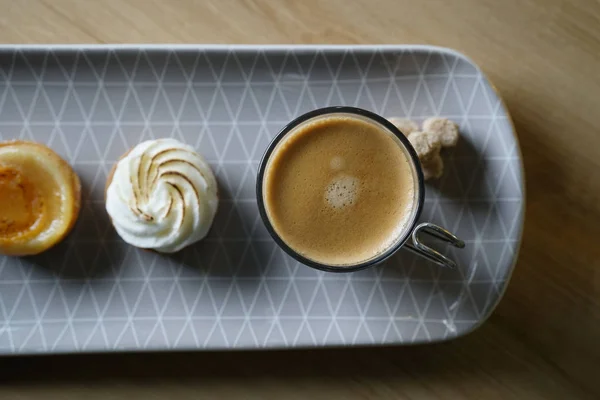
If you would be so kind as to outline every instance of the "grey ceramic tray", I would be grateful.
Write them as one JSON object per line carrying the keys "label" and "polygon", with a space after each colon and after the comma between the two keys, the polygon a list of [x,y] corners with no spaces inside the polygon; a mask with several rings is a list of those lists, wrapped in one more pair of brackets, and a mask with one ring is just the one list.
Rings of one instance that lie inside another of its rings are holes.
{"label": "grey ceramic tray", "polygon": [[[478,68],[462,55],[442,48],[407,46],[379,47],[154,47],[124,46],[62,47],[5,47],[0,50],[0,139],[27,139],[46,143],[71,163],[80,176],[84,187],[82,213],[72,236],[44,255],[23,259],[0,257],[0,353],[24,353],[162,349],[227,349],[392,344],[433,342],[460,336],[481,324],[497,304],[509,280],[519,246],[523,221],[523,185],[519,149],[507,111]],[[430,115],[442,115],[459,122],[463,136],[457,148],[446,157],[446,173],[440,181],[428,185],[423,218],[448,227],[468,243],[464,250],[448,250],[462,268],[447,271],[402,251],[384,266],[352,274],[323,274],[295,262],[276,247],[258,217],[254,188],[257,164],[269,140],[292,118],[309,110],[326,105],[355,105],[388,116],[408,116],[418,121]],[[162,256],[132,248],[118,239],[104,211],[103,190],[108,170],[120,155],[143,139],[173,136],[197,147],[212,164],[221,186],[221,206],[211,234],[205,241],[174,256]]]}

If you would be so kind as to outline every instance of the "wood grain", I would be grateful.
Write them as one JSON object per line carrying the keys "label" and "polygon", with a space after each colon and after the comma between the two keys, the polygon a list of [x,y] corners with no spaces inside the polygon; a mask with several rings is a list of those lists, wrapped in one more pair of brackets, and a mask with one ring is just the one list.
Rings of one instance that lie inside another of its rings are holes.
{"label": "wood grain", "polygon": [[0,359],[0,378],[7,381],[0,389],[0,398],[86,398],[90,399],[163,398],[299,398],[490,399],[500,398],[555,399],[600,398],[600,174],[600,0],[382,0],[278,1],[256,0],[231,1],[157,0],[0,0],[0,41],[14,43],[422,43],[453,47],[471,57],[485,70],[504,98],[513,116],[525,161],[527,184],[526,228],[518,264],[508,291],[491,319],[473,335],[444,344],[411,348],[359,349],[313,351],[78,356]]}

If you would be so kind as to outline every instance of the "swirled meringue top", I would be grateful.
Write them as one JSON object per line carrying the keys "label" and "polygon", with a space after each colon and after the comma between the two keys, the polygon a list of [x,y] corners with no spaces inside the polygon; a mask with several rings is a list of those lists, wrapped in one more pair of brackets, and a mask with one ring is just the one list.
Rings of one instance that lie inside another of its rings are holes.
{"label": "swirled meringue top", "polygon": [[118,162],[106,193],[106,207],[116,230],[123,240],[136,247],[150,249],[165,253],[173,253],[205,237],[210,229],[218,206],[217,183],[209,164],[193,148],[174,139],[159,139],[140,143],[136,146]]}

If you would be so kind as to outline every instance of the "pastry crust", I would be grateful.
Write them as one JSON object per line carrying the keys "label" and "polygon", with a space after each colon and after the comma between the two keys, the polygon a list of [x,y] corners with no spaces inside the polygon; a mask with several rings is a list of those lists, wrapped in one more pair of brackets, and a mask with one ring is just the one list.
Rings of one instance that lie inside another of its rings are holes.
{"label": "pastry crust", "polygon": [[0,143],[0,254],[15,256],[35,255],[47,250],[62,241],[72,230],[77,220],[81,206],[81,186],[79,178],[68,163],[52,150],[43,144],[26,141],[8,141]]}

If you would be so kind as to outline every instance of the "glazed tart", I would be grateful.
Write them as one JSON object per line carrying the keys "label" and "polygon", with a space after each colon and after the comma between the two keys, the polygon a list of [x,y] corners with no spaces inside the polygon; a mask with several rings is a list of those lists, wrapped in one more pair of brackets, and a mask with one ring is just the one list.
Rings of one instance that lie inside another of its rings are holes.
{"label": "glazed tart", "polygon": [[174,139],[159,139],[140,143],[123,156],[114,167],[107,180],[106,189],[106,209],[117,232],[124,241],[134,246],[163,253],[174,253],[204,238],[212,225],[218,206],[217,183],[214,175],[206,160],[191,147]]}
{"label": "glazed tart", "polygon": [[60,242],[72,229],[77,219],[80,210],[81,192],[80,180],[68,163],[48,147],[38,143],[22,141],[0,142],[0,254],[16,256],[34,255],[43,252]]}

